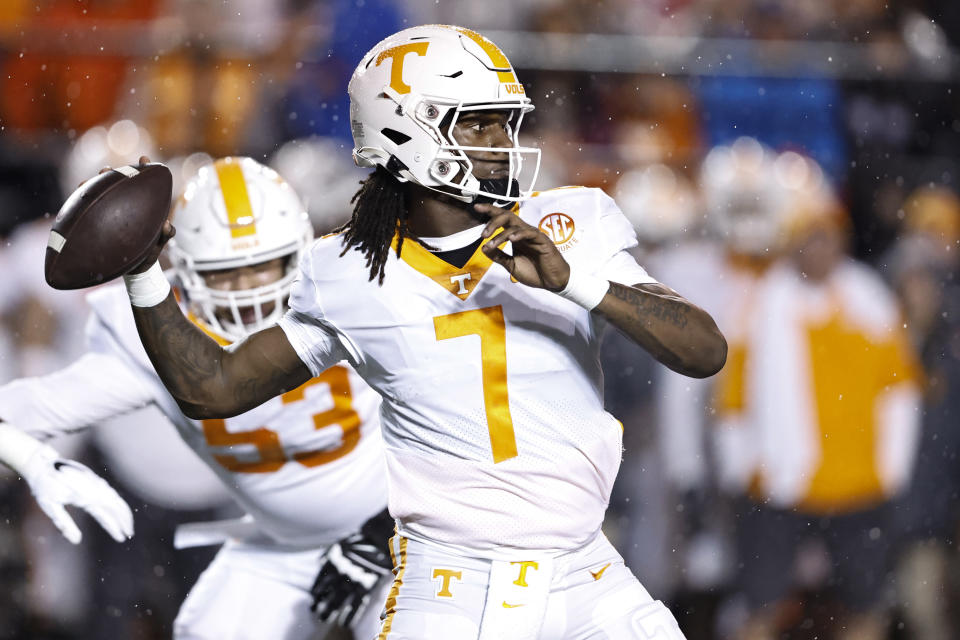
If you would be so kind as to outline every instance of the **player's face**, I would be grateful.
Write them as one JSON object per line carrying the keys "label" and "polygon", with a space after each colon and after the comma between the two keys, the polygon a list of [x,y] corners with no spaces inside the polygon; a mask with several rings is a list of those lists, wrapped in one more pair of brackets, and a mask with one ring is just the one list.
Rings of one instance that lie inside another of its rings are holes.
{"label": "player's face", "polygon": [[800,237],[794,248],[794,258],[798,268],[809,279],[816,282],[822,281],[829,276],[833,269],[844,256],[844,237],[842,231],[828,225],[824,225],[813,228]]}
{"label": "player's face", "polygon": [[[225,291],[240,291],[253,289],[271,284],[281,279],[285,275],[286,256],[257,264],[236,268],[203,272],[202,276],[207,286],[213,289]],[[241,320],[245,325],[256,321],[256,313],[253,307],[240,307]],[[273,302],[263,304],[262,313],[265,316],[272,312],[275,306]],[[217,315],[223,319],[231,319],[229,308],[217,311]]]}
{"label": "player's face", "polygon": [[[457,144],[470,147],[512,148],[513,144],[509,113],[504,111],[484,111],[463,112],[454,126],[452,134]],[[509,157],[507,153],[495,152],[467,151],[466,154],[473,164],[473,175],[479,179],[496,179],[509,177]]]}

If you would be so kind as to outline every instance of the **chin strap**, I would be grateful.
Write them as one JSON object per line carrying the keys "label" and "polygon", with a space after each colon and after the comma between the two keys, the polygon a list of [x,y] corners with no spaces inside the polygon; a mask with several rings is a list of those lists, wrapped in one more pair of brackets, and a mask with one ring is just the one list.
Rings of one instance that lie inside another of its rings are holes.
{"label": "chin strap", "polygon": [[502,194],[508,197],[514,198],[519,197],[520,193],[519,183],[517,179],[501,178],[495,179],[478,179],[479,185],[479,190],[484,193],[475,196],[473,204],[491,204],[498,207],[505,208],[512,205],[514,201],[509,201],[497,200],[495,194]]}

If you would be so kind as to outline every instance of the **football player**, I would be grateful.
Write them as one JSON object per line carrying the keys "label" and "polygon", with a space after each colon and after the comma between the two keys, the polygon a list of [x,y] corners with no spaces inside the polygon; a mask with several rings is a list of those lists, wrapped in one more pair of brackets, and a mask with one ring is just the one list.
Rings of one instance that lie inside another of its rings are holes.
{"label": "football player", "polygon": [[[634,232],[613,201],[600,190],[573,187],[532,194],[532,171],[520,188],[521,158],[538,156],[536,150],[520,147],[517,136],[523,115],[533,108],[504,53],[485,37],[461,27],[434,25],[406,29],[382,41],[360,61],[349,86],[356,161],[375,170],[357,194],[353,216],[339,234],[317,240],[304,255],[287,312],[277,326],[253,334],[232,349],[224,349],[184,317],[152,257],[124,277],[144,345],[164,383],[186,414],[210,421],[241,413],[346,358],[383,398],[381,413],[390,485],[389,506],[399,526],[393,541],[395,581],[387,598],[381,639],[683,638],[670,611],[641,586],[599,530],[621,456],[621,424],[604,411],[597,351],[602,326],[614,325],[672,369],[698,378],[715,374],[725,361],[726,343],[710,316],[649,276],[625,250],[637,243]],[[168,224],[157,248],[175,232]]]}
{"label": "football player", "polygon": [[[174,637],[184,639],[321,638],[326,627],[311,612],[311,586],[323,567],[319,607],[325,618],[351,624],[360,638],[374,634],[385,592],[364,615],[354,616],[375,590],[379,577],[389,576],[389,555],[383,543],[383,569],[370,562],[370,537],[387,539],[394,526],[388,515],[385,530],[376,531],[386,504],[386,485],[377,411],[380,399],[346,364],[335,364],[274,398],[266,398],[235,418],[188,419],[164,389],[139,341],[123,286],[107,286],[89,295],[92,314],[87,329],[89,352],[68,368],[44,377],[15,381],[0,388],[0,427],[45,439],[153,403],[170,418],[187,444],[213,469],[248,516],[238,521],[189,525],[177,534],[179,546],[225,543],[185,600],[175,623]],[[170,248],[182,308],[197,329],[220,345],[228,345],[274,323],[284,314],[297,263],[314,236],[307,215],[295,192],[277,173],[249,158],[224,158],[200,169],[173,207],[172,217],[181,232]],[[85,481],[71,488],[95,516],[106,510],[89,504],[112,497],[89,471],[55,460],[48,451],[22,472],[44,507],[47,494],[38,490],[31,469],[40,465],[44,479],[64,475],[64,482]],[[114,537],[131,530],[125,519],[119,526],[99,518]],[[338,588],[345,575],[352,578],[346,591]],[[62,515],[45,509],[63,529]],[[67,538],[77,534],[66,524]]]}

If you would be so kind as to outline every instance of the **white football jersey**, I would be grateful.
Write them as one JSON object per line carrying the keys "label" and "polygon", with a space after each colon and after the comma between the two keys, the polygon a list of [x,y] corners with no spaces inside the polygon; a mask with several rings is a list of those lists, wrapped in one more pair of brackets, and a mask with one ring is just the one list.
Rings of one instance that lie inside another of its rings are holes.
{"label": "white football jersey", "polygon": [[183,439],[220,478],[234,499],[252,516],[267,539],[291,546],[322,546],[348,535],[385,507],[387,490],[378,415],[379,398],[349,366],[336,364],[299,387],[238,416],[226,419],[191,420],[184,416],[161,383],[140,341],[123,286],[111,286],[98,289],[87,297],[93,312],[86,328],[90,352],[68,368],[46,377],[20,380],[0,388],[0,416],[42,437],[74,430],[154,402],[176,426]]}
{"label": "white football jersey", "polygon": [[[390,509],[405,536],[446,544],[487,557],[510,557],[529,549],[557,552],[581,547],[599,530],[621,458],[622,425],[603,409],[598,320],[583,308],[548,291],[514,283],[506,270],[490,261],[479,248],[463,268],[452,267],[410,239],[403,244],[401,259],[391,251],[383,285],[369,279],[365,258],[355,250],[342,257],[340,236],[330,236],[317,240],[302,260],[300,277],[291,294],[289,311],[280,324],[305,363],[315,372],[347,356],[360,374],[384,399],[381,412],[390,482]],[[654,282],[626,250],[637,243],[634,231],[611,198],[598,189],[571,187],[544,192],[523,203],[517,215],[550,236],[572,267],[627,285]]]}

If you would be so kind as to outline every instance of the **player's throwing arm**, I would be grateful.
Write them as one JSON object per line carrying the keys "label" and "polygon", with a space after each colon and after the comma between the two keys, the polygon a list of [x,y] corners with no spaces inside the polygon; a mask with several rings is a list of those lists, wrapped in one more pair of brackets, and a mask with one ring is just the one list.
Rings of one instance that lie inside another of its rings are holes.
{"label": "player's throwing arm", "polygon": [[[513,213],[490,205],[480,204],[475,206],[476,210],[491,217],[483,232],[483,238],[489,238],[483,246],[484,253],[492,260],[503,266],[519,283],[552,291],[601,315],[665,365],[681,374],[698,378],[708,377],[718,372],[725,363],[727,348],[726,341],[713,320],[707,313],[662,284],[645,284],[630,286],[610,282],[600,277],[572,270],[555,245],[545,234]],[[512,243],[512,256],[498,248],[508,241]],[[503,233],[493,237],[502,228]]]}
{"label": "player's throwing arm", "polygon": [[[228,417],[245,412],[282,393],[300,386],[313,376],[290,345],[281,328],[273,327],[255,333],[228,350],[223,348],[185,317],[175,299],[154,255],[133,273],[124,277],[130,294],[134,317],[141,340],[152,363],[167,389],[187,416],[196,419]],[[175,231],[168,221],[158,244],[156,255]],[[162,296],[160,303],[154,301]]]}
{"label": "player's throwing arm", "polygon": [[197,419],[232,417],[253,408],[275,396],[299,386],[312,377],[279,328],[267,329],[226,350],[183,315],[157,260],[163,248],[176,232],[169,220],[171,185],[169,170],[141,156],[138,164],[101,170],[100,175],[80,186],[61,208],[50,235],[45,268],[46,281],[56,289],[85,288],[123,274],[136,323],[143,344],[159,376],[186,416]]}
{"label": "player's throwing arm", "polygon": [[[290,345],[281,329],[274,327],[253,334],[227,351],[184,316],[157,261],[164,246],[176,233],[169,220],[164,222],[162,231],[153,249],[142,262],[124,277],[141,341],[163,383],[187,416],[196,419],[231,417],[247,411],[280,394],[300,386],[313,377]],[[149,161],[145,157],[140,160],[141,166]]]}

